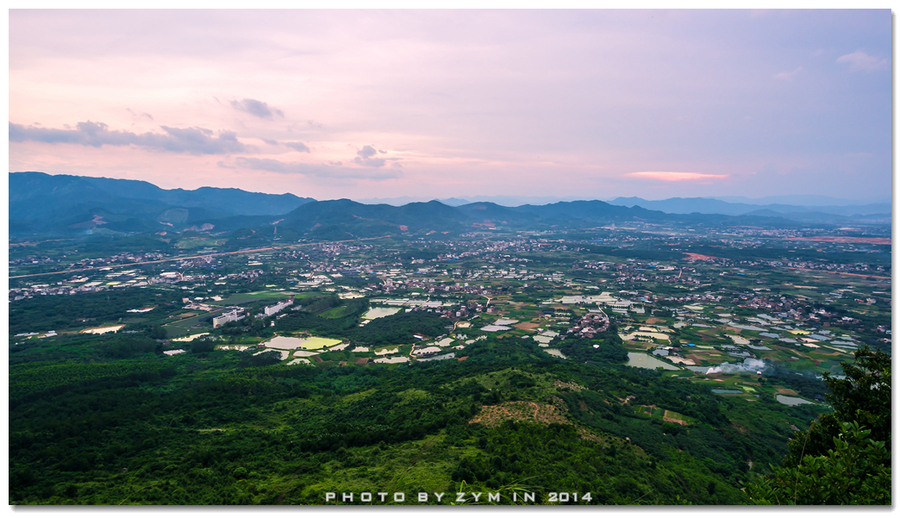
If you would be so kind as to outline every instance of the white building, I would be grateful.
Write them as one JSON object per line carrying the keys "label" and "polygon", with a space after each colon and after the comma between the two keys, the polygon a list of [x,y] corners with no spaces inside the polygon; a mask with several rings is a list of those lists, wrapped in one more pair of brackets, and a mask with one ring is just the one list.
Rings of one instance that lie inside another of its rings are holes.
{"label": "white building", "polygon": [[284,301],[281,301],[275,304],[264,308],[264,312],[265,316],[271,316],[277,314],[285,308],[293,304],[294,300],[293,295],[290,298]]}
{"label": "white building", "polygon": [[221,315],[213,318],[213,327],[216,328],[229,322],[236,321],[242,319],[245,315],[241,314],[242,310],[240,307],[229,312],[224,313]]}

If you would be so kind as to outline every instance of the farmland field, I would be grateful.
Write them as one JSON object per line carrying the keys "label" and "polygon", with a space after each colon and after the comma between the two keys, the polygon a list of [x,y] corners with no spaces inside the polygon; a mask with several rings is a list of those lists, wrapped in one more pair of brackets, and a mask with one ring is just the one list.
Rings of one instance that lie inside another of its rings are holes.
{"label": "farmland field", "polygon": [[312,337],[305,340],[302,345],[302,348],[308,350],[315,350],[340,344],[342,340],[319,337]]}
{"label": "farmland field", "polygon": [[628,352],[629,361],[626,365],[634,367],[638,367],[650,369],[654,369],[661,367],[666,370],[679,370],[679,368],[656,359],[644,353],[640,353]]}
{"label": "farmland field", "polygon": [[335,345],[340,344],[341,340],[318,337],[303,338],[282,336],[276,336],[262,344],[268,348],[291,351],[297,349],[312,350],[316,350]]}
{"label": "farmland field", "polygon": [[287,350],[292,350],[300,348],[307,340],[302,338],[298,338],[281,336],[276,336],[262,344],[268,348]]}
{"label": "farmland field", "polygon": [[370,320],[388,316],[395,314],[401,311],[401,308],[393,308],[373,307],[366,312],[362,317],[363,319]]}

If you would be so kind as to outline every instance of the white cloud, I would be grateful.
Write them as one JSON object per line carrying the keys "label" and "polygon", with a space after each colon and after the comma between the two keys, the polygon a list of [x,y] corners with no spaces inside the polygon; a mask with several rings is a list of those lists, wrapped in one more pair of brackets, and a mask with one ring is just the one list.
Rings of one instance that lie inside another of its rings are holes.
{"label": "white cloud", "polygon": [[790,81],[798,74],[803,70],[803,66],[798,66],[796,69],[790,72],[782,72],[774,75],[774,78],[781,80],[785,80]]}
{"label": "white cloud", "polygon": [[836,62],[849,64],[852,70],[861,70],[870,72],[888,67],[888,60],[882,57],[872,56],[858,49],[855,53],[843,55],[837,58]]}

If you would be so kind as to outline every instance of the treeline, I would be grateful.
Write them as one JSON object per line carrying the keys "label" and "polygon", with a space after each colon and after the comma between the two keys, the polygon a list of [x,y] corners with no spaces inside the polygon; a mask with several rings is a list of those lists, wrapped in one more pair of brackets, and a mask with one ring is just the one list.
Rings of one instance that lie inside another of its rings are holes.
{"label": "treeline", "polygon": [[103,362],[117,359],[134,358],[151,353],[161,353],[163,348],[161,343],[143,336],[134,334],[117,334],[93,335],[80,334],[70,335],[61,335],[47,339],[29,339],[10,346],[10,366],[26,363],[46,362],[61,363],[75,360],[86,362]]}
{"label": "treeline", "polygon": [[425,336],[431,338],[448,333],[446,326],[450,324],[449,320],[441,318],[439,314],[422,310],[403,312],[369,321],[364,327],[358,327],[358,317],[368,308],[364,301],[355,302],[351,300],[347,304],[348,310],[341,318],[327,318],[305,311],[292,312],[286,317],[276,320],[275,329],[288,332],[303,331],[330,337],[347,338],[362,344],[373,345],[386,345],[419,341],[414,335]]}
{"label": "treeline", "polygon": [[819,399],[824,401],[824,397],[827,392],[827,388],[824,382],[811,373],[801,373],[784,368],[778,368],[765,376],[766,381],[784,384],[795,390],[802,396],[812,399]]}
{"label": "treeline", "polygon": [[93,324],[99,324],[133,316],[127,310],[156,305],[173,303],[173,295],[169,294],[160,295],[158,291],[135,288],[109,289],[100,292],[77,294],[77,303],[73,303],[73,298],[65,296],[38,296],[9,303],[9,333],[13,335],[21,333],[78,328]]}
{"label": "treeline", "polygon": [[350,338],[361,343],[376,345],[382,345],[402,343],[409,343],[417,341],[416,334],[431,338],[449,333],[447,326],[452,325],[449,319],[442,318],[439,314],[423,310],[414,310],[409,312],[402,311],[396,314],[372,320],[363,327],[358,327],[349,334]]}
{"label": "treeline", "polygon": [[11,409],[23,403],[53,396],[74,390],[88,388],[92,390],[107,388],[119,388],[123,386],[133,386],[143,382],[154,381],[173,375],[175,370],[165,364],[145,362],[120,362],[116,363],[90,364],[74,363],[56,364],[52,363],[22,364],[10,368],[9,400]]}
{"label": "treeline", "polygon": [[568,338],[559,344],[559,350],[568,358],[581,362],[616,363],[620,364],[628,361],[628,353],[619,336],[616,326],[612,325],[608,331],[601,334],[597,339],[577,338]]}

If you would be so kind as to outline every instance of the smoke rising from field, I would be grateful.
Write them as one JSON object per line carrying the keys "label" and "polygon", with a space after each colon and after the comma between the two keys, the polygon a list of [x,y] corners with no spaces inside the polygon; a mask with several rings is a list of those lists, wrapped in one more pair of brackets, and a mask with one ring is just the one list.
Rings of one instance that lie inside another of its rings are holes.
{"label": "smoke rising from field", "polygon": [[728,373],[748,373],[765,372],[769,367],[765,361],[752,358],[747,358],[741,363],[725,363],[709,369],[705,374]]}

